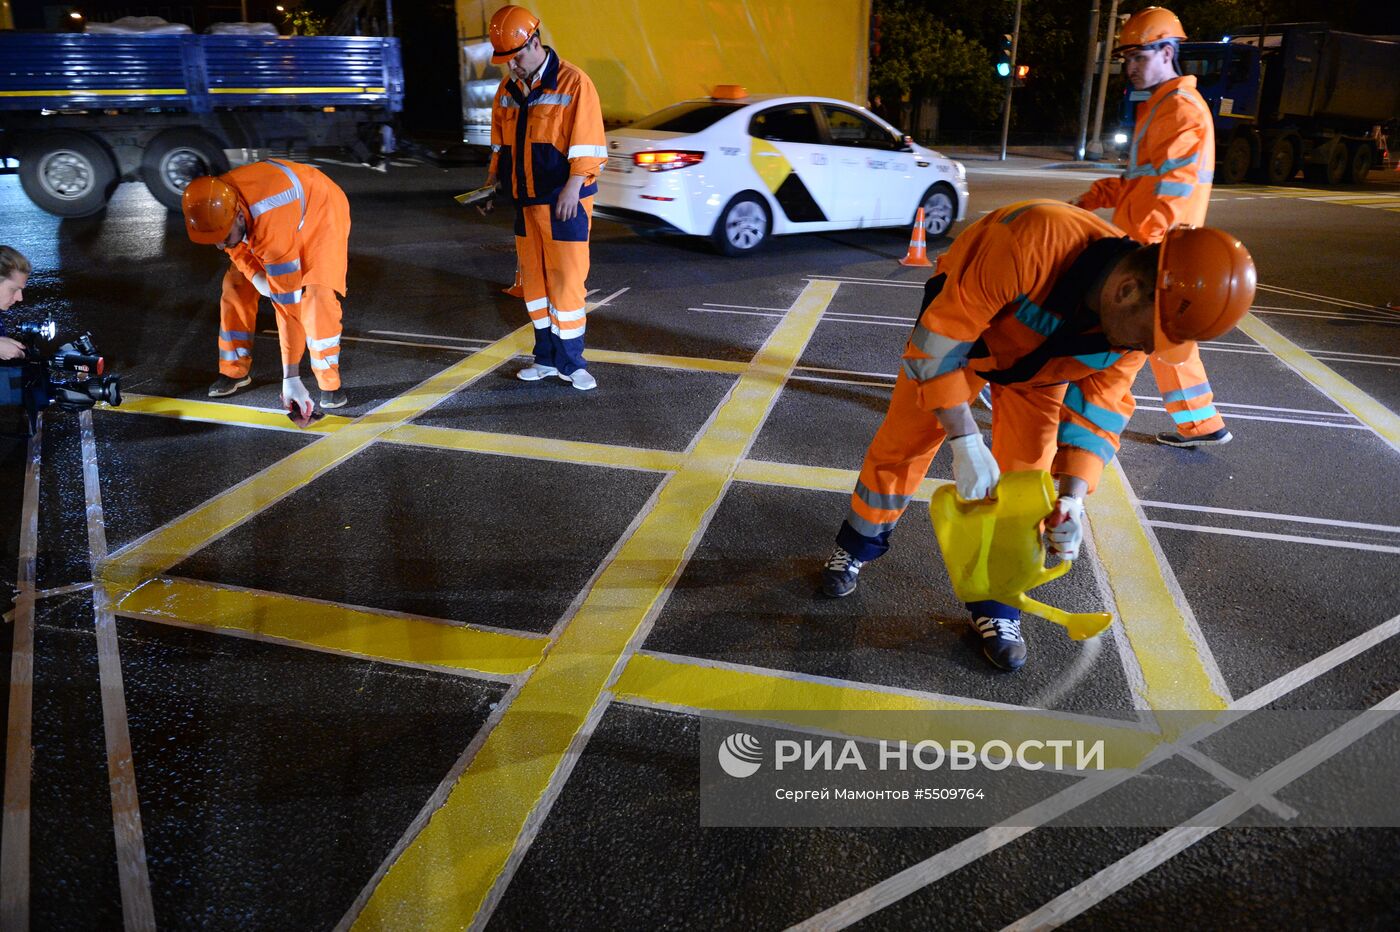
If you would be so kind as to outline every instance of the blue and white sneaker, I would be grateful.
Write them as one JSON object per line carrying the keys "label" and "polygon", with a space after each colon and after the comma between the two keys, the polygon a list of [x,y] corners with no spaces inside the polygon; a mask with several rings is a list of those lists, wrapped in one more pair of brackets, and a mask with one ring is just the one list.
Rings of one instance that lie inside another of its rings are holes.
{"label": "blue and white sneaker", "polygon": [[972,621],[972,626],[981,636],[983,654],[989,662],[1000,669],[1012,671],[1018,670],[1025,664],[1027,657],[1027,648],[1021,636],[1019,620],[979,616]]}
{"label": "blue and white sneaker", "polygon": [[859,573],[864,561],[858,560],[842,548],[837,547],[824,566],[822,574],[822,590],[825,595],[835,598],[847,596],[856,589]]}

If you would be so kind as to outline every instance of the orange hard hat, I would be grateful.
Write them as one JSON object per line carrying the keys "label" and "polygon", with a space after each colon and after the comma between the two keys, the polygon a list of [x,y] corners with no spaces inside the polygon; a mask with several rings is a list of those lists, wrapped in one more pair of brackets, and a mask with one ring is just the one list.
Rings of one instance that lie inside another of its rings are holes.
{"label": "orange hard hat", "polygon": [[488,29],[488,35],[494,51],[491,60],[493,64],[500,64],[509,60],[523,48],[538,31],[540,26],[540,19],[523,7],[508,5],[498,10],[492,17]]}
{"label": "orange hard hat", "polygon": [[1186,35],[1181,23],[1177,16],[1166,8],[1153,6],[1142,9],[1130,16],[1120,31],[1118,44],[1114,49],[1115,54],[1121,54],[1168,40],[1184,40]]}
{"label": "orange hard hat", "polygon": [[1169,231],[1160,246],[1155,303],[1153,356],[1165,363],[1175,365],[1185,361],[1193,343],[1215,338],[1231,330],[1250,309],[1256,290],[1256,269],[1250,253],[1239,240],[1225,232],[1214,228],[1177,227]]}
{"label": "orange hard hat", "polygon": [[182,209],[187,233],[192,241],[199,244],[217,244],[227,239],[236,217],[238,209],[238,196],[232,187],[220,178],[211,176],[203,176],[191,180],[182,195]]}

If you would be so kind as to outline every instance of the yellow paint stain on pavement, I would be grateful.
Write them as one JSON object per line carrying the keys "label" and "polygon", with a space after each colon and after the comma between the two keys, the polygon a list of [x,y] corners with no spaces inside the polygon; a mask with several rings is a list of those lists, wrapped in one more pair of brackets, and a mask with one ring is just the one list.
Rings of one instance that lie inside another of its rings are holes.
{"label": "yellow paint stain on pavement", "polygon": [[499,676],[514,676],[525,672],[538,663],[548,639],[544,636],[488,630],[445,621],[286,596],[279,594],[182,579],[156,578],[143,584],[116,602],[114,613],[155,621],[200,627],[377,660],[454,671],[476,672]]}
{"label": "yellow paint stain on pavement", "polygon": [[676,472],[660,487],[651,507],[602,572],[553,647],[527,681],[438,810],[388,870],[354,923],[357,929],[458,929],[470,925],[485,903],[534,811],[617,671],[628,644],[680,572],[708,517],[720,500],[742,456],[765,418],[836,290],[836,282],[810,282],[731,391]]}

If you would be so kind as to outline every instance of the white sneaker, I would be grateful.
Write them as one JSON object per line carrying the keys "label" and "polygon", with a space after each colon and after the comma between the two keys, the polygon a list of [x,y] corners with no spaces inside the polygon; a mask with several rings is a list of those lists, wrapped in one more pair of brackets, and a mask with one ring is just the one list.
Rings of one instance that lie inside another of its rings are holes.
{"label": "white sneaker", "polygon": [[520,380],[529,381],[537,381],[551,376],[555,376],[559,374],[557,368],[535,364],[519,371],[515,374]]}
{"label": "white sneaker", "polygon": [[594,389],[597,385],[596,379],[586,370],[581,369],[575,371],[569,375],[560,374],[560,378],[566,381],[571,382],[576,389],[585,391]]}

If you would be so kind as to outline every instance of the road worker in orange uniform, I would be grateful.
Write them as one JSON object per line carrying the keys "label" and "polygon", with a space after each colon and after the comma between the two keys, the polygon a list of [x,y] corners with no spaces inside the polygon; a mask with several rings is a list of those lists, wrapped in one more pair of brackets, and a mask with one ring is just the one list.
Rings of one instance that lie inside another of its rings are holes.
{"label": "road worker in orange uniform", "polygon": [[521,6],[503,6],[491,19],[488,32],[494,51],[492,63],[508,65],[508,73],[495,94],[492,114],[492,156],[486,184],[499,184],[517,207],[515,229],[520,283],[526,308],[535,330],[534,363],[516,374],[528,382],[557,376],[582,391],[596,388],[596,379],[588,372],[583,354],[586,323],[585,282],[589,268],[589,238],[597,175],[606,161],[606,145],[597,91],[588,76],[540,42],[540,20]]}
{"label": "road worker in orange uniform", "polygon": [[[887,415],[868,449],[835,550],[823,570],[822,588],[831,597],[853,593],[862,565],[887,551],[890,535],[946,437],[953,452],[957,495],[968,501],[993,496],[1002,470],[1048,470],[1057,477],[1059,497],[1046,522],[1051,552],[1074,560],[1083,537],[1083,497],[1095,488],[1134,409],[1131,384],[1147,353],[1172,365],[1189,354],[1194,340],[1212,338],[1231,329],[1248,309],[1255,292],[1255,268],[1241,242],[1220,230],[1177,228],[1156,245],[1141,245],[1095,215],[1059,201],[1031,200],[998,208],[965,230],[942,257],[925,290],[925,306],[906,346]],[[1018,669],[1027,659],[1018,610],[994,601],[968,605],[987,660],[1003,669]],[[988,382],[992,388],[992,447],[986,447],[968,405]]]}
{"label": "road worker in orange uniform", "polygon": [[[1123,27],[1115,53],[1123,58],[1125,72],[1140,100],[1136,106],[1136,117],[1126,170],[1121,177],[1097,180],[1085,194],[1071,202],[1087,210],[1111,208],[1113,223],[1141,243],[1159,243],[1171,227],[1182,224],[1204,226],[1216,163],[1213,119],[1208,106],[1196,88],[1196,77],[1178,75],[1179,42],[1186,36],[1178,18],[1168,9],[1150,6],[1132,15]],[[1176,424],[1176,430],[1157,434],[1158,442],[1185,448],[1225,443],[1233,438],[1213,403],[1213,393],[1197,348],[1193,346],[1185,360],[1176,367],[1149,360],[1166,408]]]}
{"label": "road worker in orange uniform", "polygon": [[219,343],[219,377],[207,392],[211,397],[229,396],[249,383],[259,294],[271,299],[276,313],[283,367],[282,403],[296,423],[305,427],[317,414],[315,405],[300,378],[300,361],[309,350],[311,370],[320,388],[320,408],[333,410],[346,404],[339,368],[342,311],[338,296],[346,293],[350,212],[345,192],[315,167],[283,160],[269,160],[237,168],[221,176],[194,178],[181,198],[187,233],[195,243],[217,245],[232,261],[222,283]]}

